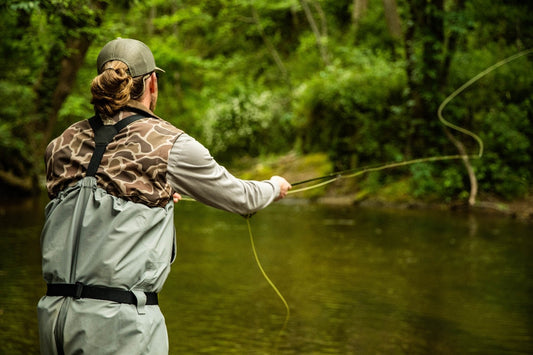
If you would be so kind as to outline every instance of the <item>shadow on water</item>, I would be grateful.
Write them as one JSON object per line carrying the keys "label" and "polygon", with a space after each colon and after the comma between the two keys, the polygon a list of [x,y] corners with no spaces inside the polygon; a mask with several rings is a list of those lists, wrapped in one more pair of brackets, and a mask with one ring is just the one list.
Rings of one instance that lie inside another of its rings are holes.
{"label": "shadow on water", "polygon": [[[271,354],[276,343],[280,354],[460,354],[532,353],[533,286],[531,226],[508,219],[430,211],[393,211],[307,205],[276,204],[254,216],[251,221],[257,250],[264,267],[291,306],[291,316],[286,330],[277,338],[285,316],[285,308],[260,273],[252,255],[246,224],[243,218],[193,203],[181,202],[176,210],[178,257],[159,300],[166,318],[172,354]],[[45,288],[40,273],[39,236],[45,199],[17,201],[0,204],[0,338],[0,354],[38,354],[38,339],[35,306]]]}

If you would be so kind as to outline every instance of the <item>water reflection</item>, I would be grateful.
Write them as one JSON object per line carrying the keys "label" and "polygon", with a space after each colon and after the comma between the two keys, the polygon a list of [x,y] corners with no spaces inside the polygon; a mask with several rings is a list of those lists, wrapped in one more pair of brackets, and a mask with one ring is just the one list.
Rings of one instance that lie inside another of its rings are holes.
{"label": "water reflection", "polygon": [[[442,354],[475,353],[479,354],[526,353],[533,351],[532,327],[533,301],[530,296],[533,289],[532,261],[533,241],[529,235],[531,226],[506,219],[428,211],[393,211],[276,204],[252,218],[256,246],[263,265],[291,306],[291,318],[285,333],[277,337],[285,316],[284,306],[262,277],[254,261],[244,219],[193,203],[180,203],[176,216],[179,248],[177,261],[161,296],[161,305],[167,321],[172,354],[271,354],[276,346],[281,354],[370,354],[379,353]],[[37,353],[35,304],[45,288],[40,276],[39,245],[38,238],[42,217],[41,204],[33,202],[25,206],[5,206],[1,209],[0,280],[3,292],[0,301],[0,354]]]}

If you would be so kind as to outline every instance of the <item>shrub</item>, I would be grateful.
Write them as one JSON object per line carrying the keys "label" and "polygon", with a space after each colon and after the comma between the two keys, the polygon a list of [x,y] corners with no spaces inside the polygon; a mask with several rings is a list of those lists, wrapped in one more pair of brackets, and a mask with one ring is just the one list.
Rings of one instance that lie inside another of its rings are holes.
{"label": "shrub", "polygon": [[263,154],[280,152],[290,147],[289,139],[291,130],[290,121],[290,115],[286,114],[282,99],[269,91],[258,92],[245,92],[241,90],[225,100],[212,102],[211,107],[207,112],[207,116],[204,122],[204,134],[205,142],[213,154],[222,161],[228,161],[233,155],[248,155],[253,157]]}
{"label": "shrub", "polygon": [[300,86],[295,101],[295,114],[298,119],[297,125],[301,142],[301,148],[304,152],[327,151],[336,168],[341,170],[355,167],[361,163],[381,162],[395,158],[400,154],[403,127],[405,123],[399,118],[402,111],[399,107],[405,85],[405,76],[403,68],[375,57],[373,60],[353,68],[343,68],[332,66],[316,75]]}

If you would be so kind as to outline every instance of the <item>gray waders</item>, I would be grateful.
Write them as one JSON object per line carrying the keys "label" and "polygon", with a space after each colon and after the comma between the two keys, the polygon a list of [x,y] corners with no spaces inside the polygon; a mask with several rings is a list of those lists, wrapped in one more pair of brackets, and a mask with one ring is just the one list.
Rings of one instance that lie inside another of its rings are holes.
{"label": "gray waders", "polygon": [[95,134],[96,146],[84,178],[75,185],[66,189],[46,206],[46,220],[41,237],[41,245],[43,261],[43,275],[48,285],[46,296],[39,301],[38,309],[41,350],[42,354],[168,354],[168,339],[163,317],[159,309],[157,296],[170,270],[170,265],[175,255],[175,240],[173,218],[173,204],[169,203],[166,208],[152,208],[110,195],[97,186],[95,175],[107,146],[119,132],[129,124],[145,116],[132,115],[113,125],[103,125],[99,118],[93,117],[90,122]]}

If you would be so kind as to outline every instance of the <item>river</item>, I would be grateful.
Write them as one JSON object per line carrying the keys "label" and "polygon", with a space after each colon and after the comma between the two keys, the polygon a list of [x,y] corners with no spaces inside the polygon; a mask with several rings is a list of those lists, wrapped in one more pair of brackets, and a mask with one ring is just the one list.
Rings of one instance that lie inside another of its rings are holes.
{"label": "river", "polygon": [[[372,209],[356,207],[337,207],[292,203],[290,199],[263,210],[251,218],[251,223],[256,249],[264,269],[291,307],[287,326],[282,329],[286,315],[285,305],[262,275],[253,256],[246,221],[241,217],[190,202],[179,202],[176,211],[178,254],[167,283],[160,296],[160,303],[168,326],[171,354],[511,354],[533,353],[533,243],[531,225],[507,218],[437,211]],[[46,199],[4,201],[0,206],[0,354],[38,354],[36,303],[46,290],[40,272],[39,235],[43,220],[43,206]]]}

